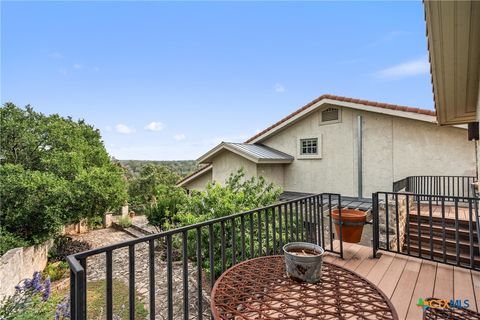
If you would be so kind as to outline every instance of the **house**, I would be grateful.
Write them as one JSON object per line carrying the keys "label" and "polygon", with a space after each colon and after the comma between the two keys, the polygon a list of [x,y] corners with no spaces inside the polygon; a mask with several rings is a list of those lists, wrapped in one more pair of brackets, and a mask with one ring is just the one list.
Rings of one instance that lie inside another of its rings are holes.
{"label": "house", "polygon": [[248,176],[261,176],[290,192],[313,193],[331,192],[353,197],[370,198],[372,193],[381,190],[390,191],[394,181],[416,175],[471,175],[475,173],[475,143],[467,140],[467,126],[457,125],[443,127],[438,125],[435,112],[421,109],[330,95],[323,95],[242,143],[223,142],[200,157],[197,161],[207,166],[180,181],[178,185],[188,189],[202,190],[211,181],[223,183],[230,174],[243,167]]}

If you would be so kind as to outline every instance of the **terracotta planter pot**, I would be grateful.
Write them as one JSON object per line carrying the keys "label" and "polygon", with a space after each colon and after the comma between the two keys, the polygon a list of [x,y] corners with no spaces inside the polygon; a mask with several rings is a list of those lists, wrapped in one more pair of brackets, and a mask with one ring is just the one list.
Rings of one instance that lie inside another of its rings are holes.
{"label": "terracotta planter pot", "polygon": [[[366,212],[357,210],[347,209],[341,209],[342,231],[342,240],[346,242],[352,243],[356,243],[360,242],[363,230],[366,220]],[[332,216],[335,227],[337,238],[338,241],[340,238],[340,216],[338,210],[332,211]]]}

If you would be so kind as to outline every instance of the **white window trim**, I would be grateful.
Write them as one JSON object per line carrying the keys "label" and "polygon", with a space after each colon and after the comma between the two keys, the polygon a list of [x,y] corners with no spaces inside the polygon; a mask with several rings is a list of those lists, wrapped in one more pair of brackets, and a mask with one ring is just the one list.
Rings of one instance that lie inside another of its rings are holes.
{"label": "white window trim", "polygon": [[[297,159],[300,160],[315,160],[322,159],[322,155],[323,141],[322,136],[324,135],[320,135],[316,137],[309,136],[303,137],[298,138],[296,143],[297,147]],[[307,139],[317,139],[317,154],[310,154],[304,155],[306,154],[301,154],[301,141]]]}
{"label": "white window trim", "polygon": [[[340,123],[342,120],[342,108],[336,107],[338,106],[327,105],[320,109],[318,112],[319,125],[327,125],[331,124]],[[326,121],[322,121],[322,112],[327,109],[329,109],[330,108],[334,108],[338,110],[338,119],[336,120]]]}

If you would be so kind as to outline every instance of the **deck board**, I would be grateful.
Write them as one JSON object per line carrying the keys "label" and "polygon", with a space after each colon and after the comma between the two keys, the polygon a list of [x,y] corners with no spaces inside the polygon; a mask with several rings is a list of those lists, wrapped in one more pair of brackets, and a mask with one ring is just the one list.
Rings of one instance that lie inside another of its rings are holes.
{"label": "deck board", "polygon": [[[422,260],[419,272],[415,286],[412,296],[410,300],[410,304],[405,319],[421,319],[423,312],[422,308],[416,305],[419,299],[433,296],[433,292],[434,288],[437,263],[430,261]],[[397,310],[400,311],[400,309],[396,307]]]}
{"label": "deck board", "polygon": [[[421,319],[423,311],[417,304],[419,298],[436,297],[442,299],[469,299],[471,309],[478,312],[480,307],[480,272],[420,259],[415,257],[409,257],[399,254],[379,251],[379,258],[372,259],[372,248],[355,244],[344,243],[344,260],[331,253],[326,253],[325,260],[336,264],[353,271],[367,279],[380,288],[391,300],[398,314],[400,319],[406,320],[413,319]],[[334,242],[334,247],[338,249],[338,241]]]}
{"label": "deck board", "polygon": [[454,267],[454,300],[462,300],[468,299],[470,303],[469,309],[477,311],[477,307],[475,301],[475,294],[473,286],[471,273],[470,270],[458,267]]}

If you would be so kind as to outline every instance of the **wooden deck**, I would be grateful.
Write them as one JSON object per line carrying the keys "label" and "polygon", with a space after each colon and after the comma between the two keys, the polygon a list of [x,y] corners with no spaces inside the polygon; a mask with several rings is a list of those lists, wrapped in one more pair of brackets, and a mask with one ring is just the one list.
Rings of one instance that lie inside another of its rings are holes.
{"label": "wooden deck", "polygon": [[344,259],[340,259],[337,255],[327,253],[324,260],[340,265],[361,275],[379,287],[391,300],[398,314],[400,319],[416,320],[422,318],[422,308],[416,305],[419,298],[435,297],[442,299],[468,299],[470,303],[470,309],[480,312],[480,272],[470,270],[434,262],[387,252],[379,251],[380,258],[372,259],[372,248],[354,244],[344,243]]}

